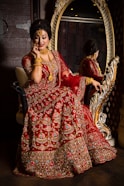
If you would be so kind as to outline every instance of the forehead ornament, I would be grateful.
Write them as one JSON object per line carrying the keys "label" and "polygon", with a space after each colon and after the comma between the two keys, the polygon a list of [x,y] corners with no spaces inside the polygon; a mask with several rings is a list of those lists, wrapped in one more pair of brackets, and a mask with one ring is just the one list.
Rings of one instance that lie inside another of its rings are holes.
{"label": "forehead ornament", "polygon": [[42,30],[38,30],[36,33],[40,36],[42,36]]}

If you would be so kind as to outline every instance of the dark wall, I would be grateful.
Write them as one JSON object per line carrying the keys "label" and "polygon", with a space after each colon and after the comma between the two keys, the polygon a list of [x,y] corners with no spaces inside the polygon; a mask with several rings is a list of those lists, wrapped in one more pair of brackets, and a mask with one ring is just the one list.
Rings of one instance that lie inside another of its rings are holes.
{"label": "dark wall", "polygon": [[31,20],[31,11],[30,0],[0,0],[0,20],[1,26],[0,24],[0,29],[6,30],[6,27],[2,25],[2,21],[1,20],[5,20],[8,26],[8,31],[2,35],[2,31],[0,31],[0,87],[1,85],[0,92],[0,139],[2,138],[6,139],[7,138],[12,138],[19,134],[17,132],[17,126],[18,126],[15,120],[15,116],[17,109],[17,95],[11,86],[12,82],[16,80],[15,75],[15,71],[14,71],[16,66],[20,66],[22,57],[29,51],[30,46],[30,42],[29,35],[28,31]]}

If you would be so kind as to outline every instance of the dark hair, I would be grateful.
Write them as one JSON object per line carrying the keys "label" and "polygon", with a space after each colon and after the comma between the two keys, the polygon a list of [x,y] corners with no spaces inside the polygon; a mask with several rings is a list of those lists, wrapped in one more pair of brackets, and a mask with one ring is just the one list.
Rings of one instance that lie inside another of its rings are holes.
{"label": "dark hair", "polygon": [[49,21],[44,19],[38,19],[36,20],[31,24],[30,29],[30,37],[33,41],[34,37],[34,36],[37,30],[42,29],[46,31],[49,37],[50,40],[51,38],[51,27]]}
{"label": "dark hair", "polygon": [[85,43],[84,48],[83,48],[85,53],[87,56],[90,55],[94,54],[98,49],[99,51],[97,44],[95,40],[91,39],[89,40]]}

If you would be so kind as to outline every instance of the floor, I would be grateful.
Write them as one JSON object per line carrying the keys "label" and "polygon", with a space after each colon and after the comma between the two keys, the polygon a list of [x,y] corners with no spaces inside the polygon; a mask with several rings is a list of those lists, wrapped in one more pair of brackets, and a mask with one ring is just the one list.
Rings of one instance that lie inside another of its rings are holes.
{"label": "floor", "polygon": [[111,161],[101,165],[98,165],[90,169],[84,173],[79,175],[72,178],[61,179],[51,180],[47,180],[34,177],[17,176],[13,175],[12,171],[14,167],[15,157],[17,145],[16,140],[7,140],[9,141],[4,141],[0,142],[0,186],[92,186],[124,186],[124,149],[118,148],[117,147],[118,151],[117,158]]}

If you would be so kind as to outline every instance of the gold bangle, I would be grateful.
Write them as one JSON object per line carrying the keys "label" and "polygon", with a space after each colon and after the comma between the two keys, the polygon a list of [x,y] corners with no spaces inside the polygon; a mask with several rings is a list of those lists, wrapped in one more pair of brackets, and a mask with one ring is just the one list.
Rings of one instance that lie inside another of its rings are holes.
{"label": "gold bangle", "polygon": [[42,63],[42,59],[40,58],[35,58],[34,63]]}
{"label": "gold bangle", "polygon": [[87,77],[86,78],[86,85],[92,84],[93,78]]}
{"label": "gold bangle", "polygon": [[33,64],[33,66],[42,66],[42,64],[37,64],[39,63],[35,64],[37,63]]}

